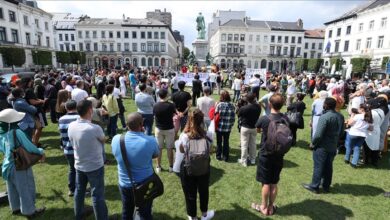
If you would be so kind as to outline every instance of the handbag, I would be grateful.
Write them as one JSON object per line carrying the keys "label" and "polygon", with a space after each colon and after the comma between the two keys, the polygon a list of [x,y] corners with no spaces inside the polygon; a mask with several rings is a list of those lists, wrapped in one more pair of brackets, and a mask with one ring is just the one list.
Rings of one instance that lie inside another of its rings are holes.
{"label": "handbag", "polygon": [[160,196],[164,193],[164,186],[159,176],[155,172],[143,182],[138,184],[134,182],[131,172],[131,168],[127,156],[124,139],[125,139],[125,135],[123,133],[120,138],[120,145],[122,157],[126,168],[127,173],[129,177],[133,187],[131,187],[133,192],[134,197],[134,203],[136,207],[143,207],[145,204],[150,203],[156,198]]}
{"label": "handbag", "polygon": [[16,130],[13,130],[14,142],[15,147],[12,151],[12,153],[14,160],[16,170],[26,170],[35,164],[40,160],[41,160],[42,156],[41,154],[31,153],[26,150],[25,149],[18,141],[16,137]]}

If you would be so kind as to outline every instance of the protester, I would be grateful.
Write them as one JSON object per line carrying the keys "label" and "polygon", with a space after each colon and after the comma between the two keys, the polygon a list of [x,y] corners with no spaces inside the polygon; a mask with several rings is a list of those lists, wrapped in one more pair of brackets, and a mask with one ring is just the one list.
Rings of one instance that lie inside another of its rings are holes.
{"label": "protester", "polygon": [[[126,151],[126,155],[122,155],[121,151],[120,140],[121,136],[117,135],[113,138],[111,146],[112,146],[112,151],[117,161],[119,185],[122,201],[122,219],[124,220],[133,219],[134,210],[135,206],[134,201],[134,196],[132,188],[136,183],[136,185],[140,184],[150,177],[153,173],[152,159],[156,158],[160,153],[158,145],[155,138],[146,135],[143,126],[143,116],[139,113],[132,113],[127,116],[127,125],[128,131],[124,135],[124,140]],[[144,219],[152,219],[152,203],[148,203],[141,207],[137,207],[141,218]],[[123,157],[127,157],[130,167],[126,167]],[[127,169],[130,169],[132,180],[128,175]]]}
{"label": "protester", "polygon": [[88,97],[88,93],[84,90],[84,81],[80,80],[78,80],[77,79],[76,84],[77,87],[72,90],[71,95],[71,99],[76,101],[76,103],[78,103],[83,100],[84,100]]}
{"label": "protester", "polygon": [[286,104],[287,107],[291,105],[293,103],[296,93],[296,85],[295,78],[293,77],[288,80],[287,93],[286,91],[287,95],[287,99]]}
{"label": "protester", "polygon": [[199,75],[197,74],[194,76],[194,80],[192,82],[192,106],[196,106],[196,102],[198,98],[199,98],[202,91],[202,81],[199,80]]}
{"label": "protester", "polygon": [[121,71],[120,74],[120,76],[118,80],[119,80],[120,88],[120,93],[122,97],[125,97],[127,93],[126,80],[124,72],[125,71]]}
{"label": "protester", "polygon": [[259,102],[261,106],[264,110],[263,112],[263,116],[265,115],[269,115],[271,111],[271,109],[269,105],[269,98],[277,91],[277,87],[275,85],[271,84],[266,88],[268,89],[268,93],[263,96],[259,101]]}
{"label": "protester", "polygon": [[219,122],[216,126],[217,148],[216,157],[218,161],[223,160],[228,163],[229,157],[229,149],[230,151],[229,141],[230,133],[235,121],[235,108],[231,101],[229,93],[224,89],[221,93],[219,103],[216,104],[215,114],[219,114],[220,118]]}
{"label": "protester", "polygon": [[179,112],[180,122],[180,130],[182,131],[184,128],[186,124],[188,115],[188,111],[191,106],[191,102],[192,98],[190,94],[184,90],[185,88],[185,84],[187,84],[183,81],[179,81],[178,84],[179,91],[174,94],[172,94],[172,100],[175,105],[178,112]]}
{"label": "protester", "polygon": [[315,100],[314,101],[312,104],[312,118],[310,122],[311,128],[311,136],[313,140],[314,135],[316,132],[318,121],[320,117],[323,113],[323,108],[324,102],[328,95],[329,94],[325,91],[321,91],[320,93],[319,91],[319,98]]}
{"label": "protester", "polygon": [[129,78],[131,90],[131,97],[134,101],[135,99],[135,92],[137,84],[137,82],[134,72],[134,70],[130,70]]}
{"label": "protester", "polygon": [[232,89],[234,92],[233,98],[233,102],[235,102],[239,100],[240,96],[240,92],[243,85],[243,80],[242,82],[241,75],[239,74],[237,74],[233,82]]}
{"label": "protester", "polygon": [[[156,121],[155,132],[155,136],[158,142],[159,147],[161,153],[164,146],[164,142],[167,149],[167,153],[169,164],[169,172],[172,172],[173,166],[173,152],[175,137],[175,133],[173,121],[172,119],[176,113],[176,108],[174,104],[168,101],[168,91],[165,89],[161,89],[158,94],[161,100],[155,104],[153,108],[153,113],[155,116]],[[162,169],[161,166],[161,161],[162,153],[157,156],[157,162],[156,173],[160,173]]]}
{"label": "protester", "polygon": [[256,101],[256,96],[252,93],[248,93],[246,96],[246,100],[248,104],[240,108],[238,112],[238,116],[240,119],[240,127],[241,125],[240,134],[241,156],[238,160],[238,163],[246,167],[248,162],[253,166],[256,162],[256,137],[257,133],[256,130],[255,125],[260,115],[261,111],[260,105]]}
{"label": "protester", "polygon": [[68,125],[68,137],[71,144],[73,146],[76,172],[76,186],[74,198],[74,207],[76,220],[82,219],[86,212],[84,212],[84,202],[87,183],[89,183],[91,187],[91,192],[93,208],[96,219],[101,220],[108,219],[108,213],[104,193],[104,146],[105,138],[103,130],[97,125],[91,123],[93,113],[92,102],[86,100],[82,100],[77,105],[77,111],[80,116],[80,118]]}
{"label": "protester", "polygon": [[137,107],[137,112],[141,114],[144,120],[143,124],[144,124],[145,131],[147,135],[152,135],[152,131],[154,118],[153,111],[153,106],[155,105],[155,101],[152,96],[147,93],[146,92],[146,84],[139,84],[140,93],[137,93],[135,97],[135,103]]}
{"label": "protester", "polygon": [[303,184],[303,187],[308,190],[315,193],[319,193],[319,188],[322,183],[323,192],[329,192],[332,180],[333,170],[333,161],[337,151],[338,144],[339,138],[342,134],[344,127],[344,117],[339,113],[335,112],[336,102],[333,98],[328,97],[324,101],[323,108],[324,112],[319,118],[317,128],[312,140],[313,148],[313,160],[314,164],[312,180],[311,184]]}
{"label": "protester", "polygon": [[116,88],[119,86],[116,86],[115,81],[114,79],[110,79],[108,83],[109,85],[113,85],[114,87],[113,93],[112,93],[114,97],[117,101],[118,106],[119,110],[118,119],[119,117],[122,127],[122,129],[126,129],[126,124],[124,116],[125,110],[125,108],[123,102],[123,97],[119,88]]}
{"label": "protester", "polygon": [[105,91],[106,89],[106,93],[102,98],[102,104],[109,115],[109,121],[107,129],[107,133],[109,137],[109,139],[112,139],[117,133],[117,123],[119,111],[117,100],[113,95],[114,87],[113,85],[107,85]]}
{"label": "protester", "polygon": [[290,125],[290,129],[291,129],[293,135],[293,139],[292,146],[296,145],[297,131],[297,130],[300,126],[302,129],[303,125],[303,118],[304,112],[306,108],[306,104],[303,101],[305,94],[303,93],[297,93],[297,101],[293,103],[289,106],[287,107],[287,111],[296,112],[300,113],[299,114],[299,122],[302,124],[296,125],[291,123]]}
{"label": "protester", "polygon": [[[52,123],[57,123],[56,105],[57,101],[58,92],[55,86],[55,79],[53,78],[49,78],[48,81],[47,85],[45,87],[45,94],[44,94],[47,105],[50,109],[50,116]],[[26,94],[27,96],[27,91]]]}
{"label": "protester", "polygon": [[26,136],[31,140],[32,140],[33,132],[35,125],[34,115],[37,113],[37,108],[27,103],[27,101],[22,97],[24,97],[24,93],[22,89],[21,88],[17,88],[11,91],[13,99],[12,103],[13,109],[14,109],[19,112],[24,112],[25,114],[23,118],[18,124],[21,130],[25,132]]}
{"label": "protester", "polygon": [[255,94],[257,100],[259,100],[260,91],[260,87],[264,82],[260,79],[260,75],[258,74],[254,74],[252,78],[249,80],[249,84],[251,88],[251,92]]}
{"label": "protester", "polygon": [[210,125],[211,119],[210,121],[209,114],[210,110],[214,105],[215,107],[215,102],[213,98],[209,97],[211,92],[211,91],[210,87],[206,86],[204,87],[203,88],[203,97],[198,98],[196,107],[201,110],[204,116],[204,125],[206,129],[210,126]]}
{"label": "protester", "polygon": [[60,89],[57,96],[56,111],[57,117],[58,119],[66,114],[67,110],[66,112],[65,104],[69,99],[69,95],[67,90],[63,89],[61,91]]}
{"label": "protester", "polygon": [[179,81],[177,78],[176,73],[172,73],[172,77],[174,78],[171,79],[170,86],[171,84],[171,89],[172,91],[171,90],[172,95],[178,91],[179,89],[178,85]]}

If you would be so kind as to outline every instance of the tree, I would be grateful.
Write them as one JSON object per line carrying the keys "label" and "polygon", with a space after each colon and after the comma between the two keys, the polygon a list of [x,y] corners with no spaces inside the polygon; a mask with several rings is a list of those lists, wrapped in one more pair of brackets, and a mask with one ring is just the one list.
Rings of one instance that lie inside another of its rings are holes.
{"label": "tree", "polygon": [[57,53],[56,51],[57,62],[58,62],[62,64],[69,64],[70,62],[70,56],[69,52],[58,51]]}
{"label": "tree", "polygon": [[342,58],[340,57],[335,57],[330,59],[330,65],[332,70],[333,64],[335,64],[335,71],[339,71],[342,67]]}
{"label": "tree", "polygon": [[86,56],[84,52],[72,51],[69,52],[70,58],[70,62],[73,64],[85,64],[86,62]]}
{"label": "tree", "polygon": [[382,69],[386,70],[386,65],[389,61],[390,57],[386,56],[382,58],[382,64],[381,65]]}
{"label": "tree", "polygon": [[189,57],[190,52],[189,48],[185,47],[184,46],[183,53],[183,58],[186,62],[188,59],[188,55]]}
{"label": "tree", "polygon": [[24,49],[20,48],[10,47],[1,47],[0,50],[0,54],[1,52],[4,62],[4,64],[7,66],[21,66],[25,63],[26,59],[26,57]]}
{"label": "tree", "polygon": [[352,68],[352,72],[358,74],[365,73],[370,64],[371,60],[370,58],[352,58],[351,60]]}
{"label": "tree", "polygon": [[32,51],[33,63],[36,65],[52,65],[52,53],[49,51],[38,50],[34,50]]}
{"label": "tree", "polygon": [[308,70],[316,73],[318,72],[323,62],[323,59],[309,59],[308,62],[307,66]]}
{"label": "tree", "polygon": [[297,58],[296,68],[294,68],[298,71],[302,71],[307,70],[308,60],[309,59],[300,58],[298,60]]}

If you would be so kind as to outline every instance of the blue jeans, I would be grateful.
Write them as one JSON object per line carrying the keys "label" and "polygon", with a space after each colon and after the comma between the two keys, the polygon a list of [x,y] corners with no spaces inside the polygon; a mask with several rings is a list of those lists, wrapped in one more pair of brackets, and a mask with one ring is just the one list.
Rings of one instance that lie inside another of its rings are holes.
{"label": "blue jeans", "polygon": [[[133,218],[134,211],[135,205],[134,203],[133,192],[131,188],[127,188],[119,186],[120,194],[121,192],[122,206],[122,220],[132,220]],[[147,204],[143,207],[138,207],[138,210],[140,215],[142,219],[147,220],[151,220],[153,219],[152,214],[152,202]]]}
{"label": "blue jeans", "polygon": [[74,156],[73,154],[72,154],[68,155],[65,155],[66,158],[69,166],[68,179],[68,185],[69,191],[74,192],[75,192],[76,173],[74,166],[75,161]]}
{"label": "blue jeans", "polygon": [[365,137],[349,135],[349,133],[347,133],[345,144],[346,150],[345,154],[345,158],[343,158],[347,161],[350,161],[351,152],[353,149],[353,156],[351,164],[356,165],[357,165],[359,158],[360,153],[360,149],[363,144],[365,140]]}
{"label": "blue jeans", "polygon": [[154,118],[153,114],[142,114],[143,120],[144,120],[143,124],[145,129],[145,134],[150,136],[151,134],[152,136],[152,131]]}
{"label": "blue jeans", "polygon": [[117,133],[117,127],[118,115],[114,115],[116,116],[110,116],[109,119],[109,123],[107,129],[107,133],[110,138],[114,137]]}
{"label": "blue jeans", "polygon": [[7,186],[8,196],[10,207],[12,211],[21,210],[22,215],[30,215],[34,213],[36,208],[35,207],[35,202],[36,194],[35,183],[33,173],[31,167],[25,170],[16,171],[15,167],[10,169],[9,177],[6,182]]}
{"label": "blue jeans", "polygon": [[332,181],[333,167],[333,161],[336,154],[336,152],[327,152],[325,149],[321,148],[316,148],[313,152],[314,169],[313,172],[312,181],[310,185],[313,189],[318,189],[321,184],[321,179],[322,181],[322,185],[323,189],[329,189],[330,186]]}
{"label": "blue jeans", "polygon": [[240,90],[234,90],[233,101],[234,102],[238,101],[240,96]]}
{"label": "blue jeans", "polygon": [[88,181],[91,187],[91,192],[93,207],[94,212],[96,220],[108,220],[108,212],[107,207],[105,202],[104,191],[104,166],[94,171],[88,172],[83,172],[76,169],[76,188],[74,200],[74,204],[75,214],[76,220],[79,220],[83,218],[84,210],[84,202],[86,188]]}

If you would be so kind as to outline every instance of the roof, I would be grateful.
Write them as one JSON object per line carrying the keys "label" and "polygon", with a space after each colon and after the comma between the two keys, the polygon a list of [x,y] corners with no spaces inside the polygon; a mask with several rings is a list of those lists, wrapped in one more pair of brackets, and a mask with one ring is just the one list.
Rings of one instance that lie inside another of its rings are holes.
{"label": "roof", "polygon": [[77,24],[80,25],[113,25],[132,26],[167,26],[167,25],[157,20],[153,19],[142,19],[128,18],[124,20],[122,19],[117,19],[97,18],[87,18],[89,19],[82,20]]}
{"label": "roof", "polygon": [[252,20],[248,20],[247,19],[246,24],[244,20],[238,19],[232,19],[221,25],[221,26],[238,27],[248,27],[265,28],[273,30],[277,30],[298,31],[303,31],[303,28],[299,26],[297,22],[288,22],[270,21]]}
{"label": "roof", "polygon": [[329,24],[337,22],[343,20],[355,17],[360,13],[379,7],[383,6],[387,4],[390,4],[390,1],[388,0],[372,0],[367,3],[361,5],[345,13],[341,16],[334,19],[330,21],[325,23],[325,25],[329,25]]}
{"label": "roof", "polygon": [[305,30],[304,37],[307,38],[311,38],[324,39],[325,31],[324,29],[316,29],[312,30]]}
{"label": "roof", "polygon": [[75,28],[75,24],[79,21],[81,16],[72,15],[71,13],[52,13],[53,15],[53,24],[55,29],[58,30],[74,30]]}

